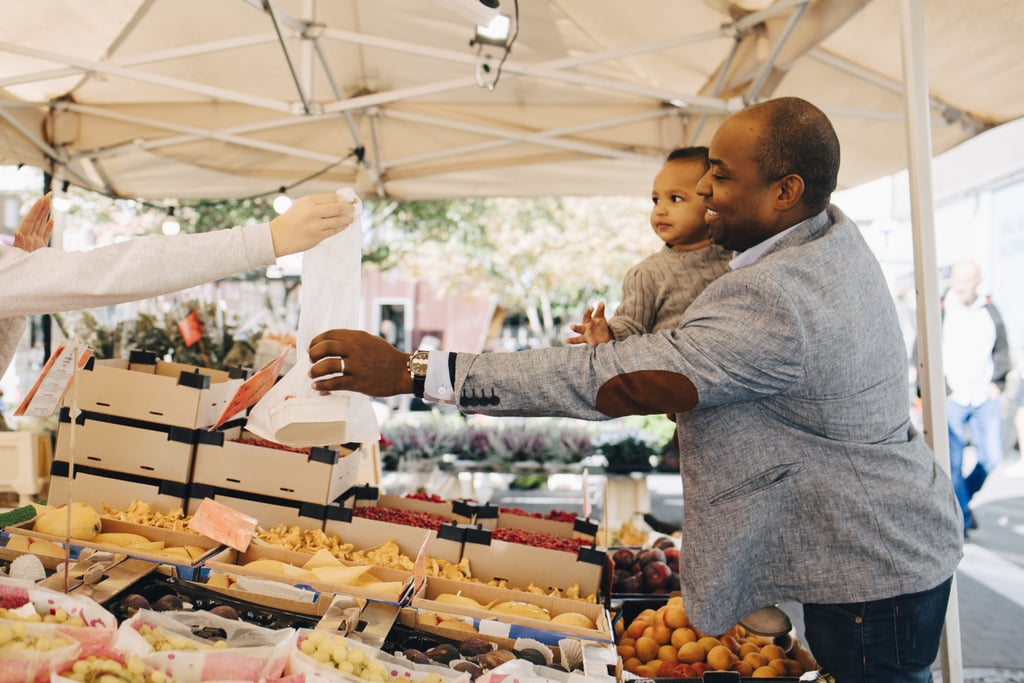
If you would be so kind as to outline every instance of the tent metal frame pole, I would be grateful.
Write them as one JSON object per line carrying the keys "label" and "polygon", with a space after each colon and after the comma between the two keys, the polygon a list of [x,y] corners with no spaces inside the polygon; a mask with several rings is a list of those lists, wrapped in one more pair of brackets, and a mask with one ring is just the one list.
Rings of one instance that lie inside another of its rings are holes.
{"label": "tent metal frame pole", "polygon": [[[924,15],[923,0],[901,0],[901,30],[906,112],[911,215],[913,236],[920,366],[917,370],[921,389],[925,439],[930,445],[939,465],[948,473],[950,469],[941,346],[941,321],[939,305],[938,271],[935,240],[928,85],[924,36]],[[940,645],[940,658],[944,683],[963,683],[962,649],[959,620],[957,581],[954,574]]]}

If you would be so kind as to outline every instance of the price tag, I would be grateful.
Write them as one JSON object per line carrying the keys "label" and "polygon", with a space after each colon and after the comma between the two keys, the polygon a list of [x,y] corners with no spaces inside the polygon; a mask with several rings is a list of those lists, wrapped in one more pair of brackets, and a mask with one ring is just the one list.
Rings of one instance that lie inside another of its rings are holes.
{"label": "price tag", "polygon": [[60,346],[51,354],[40,374],[22,402],[14,412],[16,416],[46,417],[54,414],[68,389],[76,371],[81,369],[92,355],[92,351],[80,342],[72,342]]}
{"label": "price tag", "polygon": [[211,498],[204,498],[188,524],[190,529],[241,552],[245,551],[249,545],[258,520],[243,513],[220,503]]}
{"label": "price tag", "polygon": [[274,385],[280,375],[287,355],[293,347],[288,345],[278,357],[268,363],[250,378],[242,384],[228,403],[217,422],[210,429],[211,431],[219,427],[236,414],[256,404]]}

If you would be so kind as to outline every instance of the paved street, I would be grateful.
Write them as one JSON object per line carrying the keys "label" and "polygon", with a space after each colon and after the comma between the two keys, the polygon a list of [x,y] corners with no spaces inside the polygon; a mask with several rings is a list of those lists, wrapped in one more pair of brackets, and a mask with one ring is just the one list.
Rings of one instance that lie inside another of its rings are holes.
{"label": "paved street", "polygon": [[[973,505],[979,528],[971,533],[957,577],[958,606],[964,679],[968,683],[1024,683],[1024,649],[1021,638],[1024,631],[1024,463],[1014,451],[993,474],[976,498]],[[568,480],[557,479],[551,485],[566,487],[534,491],[493,491],[491,500],[533,511],[545,512],[553,508],[581,512],[581,492],[572,489]],[[677,521],[682,519],[679,476],[670,474],[652,474],[647,479],[651,512],[660,519]],[[792,616],[798,615],[798,607],[783,605]],[[939,662],[936,662],[936,681],[940,680]]]}

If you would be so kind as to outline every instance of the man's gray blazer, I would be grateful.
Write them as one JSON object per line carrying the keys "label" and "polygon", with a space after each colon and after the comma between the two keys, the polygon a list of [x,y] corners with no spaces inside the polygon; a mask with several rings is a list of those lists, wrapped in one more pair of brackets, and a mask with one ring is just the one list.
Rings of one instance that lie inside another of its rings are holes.
{"label": "man's gray blazer", "polygon": [[806,603],[860,602],[919,592],[935,587],[953,574],[962,552],[962,525],[950,481],[910,422],[907,362],[895,308],[880,267],[853,222],[833,206],[829,211],[798,225],[751,265],[731,271],[714,281],[691,305],[679,329],[593,346],[544,349],[505,354],[457,354],[454,388],[462,410],[493,415],[559,415],[600,420],[628,414],[677,413],[685,516],[680,573],[685,606],[699,630],[721,634],[752,610],[788,599]]}

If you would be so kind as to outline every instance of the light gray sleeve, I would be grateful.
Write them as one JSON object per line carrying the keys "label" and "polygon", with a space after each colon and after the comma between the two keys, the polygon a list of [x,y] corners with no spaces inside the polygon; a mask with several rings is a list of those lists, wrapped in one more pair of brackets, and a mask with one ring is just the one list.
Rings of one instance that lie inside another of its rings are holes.
{"label": "light gray sleeve", "polygon": [[[765,277],[754,283],[738,278],[721,278],[692,309],[683,327],[592,346],[575,346],[478,355],[458,353],[454,388],[460,409],[492,415],[565,416],[587,419],[605,419],[625,414],[651,414],[677,412],[763,397],[783,392],[801,377],[805,339],[798,312],[785,292]],[[473,402],[478,397],[489,397],[487,402]]]}
{"label": "light gray sleeve", "polygon": [[269,223],[264,223],[204,233],[144,237],[87,251],[65,251],[49,248],[28,252],[13,248],[0,248],[0,318],[13,317],[83,309],[132,301],[176,291],[274,263],[275,257]]}

